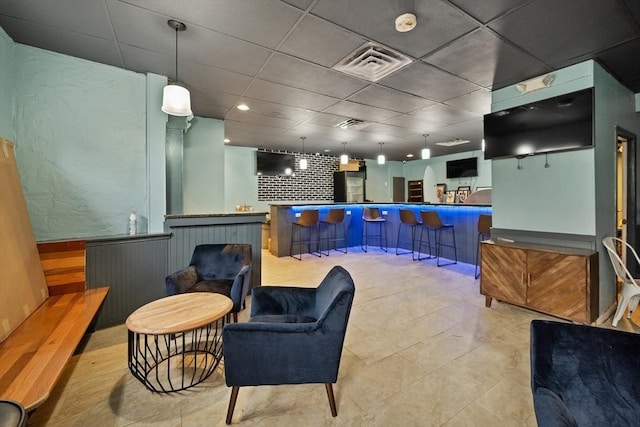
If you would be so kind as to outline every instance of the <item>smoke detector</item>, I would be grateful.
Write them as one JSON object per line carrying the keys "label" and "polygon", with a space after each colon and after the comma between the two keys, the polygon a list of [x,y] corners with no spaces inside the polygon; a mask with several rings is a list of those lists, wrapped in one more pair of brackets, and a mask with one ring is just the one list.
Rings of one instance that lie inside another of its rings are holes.
{"label": "smoke detector", "polygon": [[417,19],[415,15],[411,13],[406,13],[399,16],[395,19],[395,27],[398,32],[406,32],[410,31],[416,27],[417,23]]}

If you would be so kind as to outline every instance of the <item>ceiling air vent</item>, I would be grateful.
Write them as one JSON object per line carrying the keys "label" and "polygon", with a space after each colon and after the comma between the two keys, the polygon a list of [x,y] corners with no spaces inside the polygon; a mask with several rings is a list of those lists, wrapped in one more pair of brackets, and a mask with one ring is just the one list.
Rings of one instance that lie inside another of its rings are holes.
{"label": "ceiling air vent", "polygon": [[356,130],[367,126],[371,124],[372,123],[357,119],[352,118],[342,121],[334,126],[343,129]]}
{"label": "ceiling air vent", "polygon": [[371,42],[367,42],[362,46],[336,64],[333,68],[338,71],[374,82],[390,74],[411,63],[411,59],[389,48]]}
{"label": "ceiling air vent", "polygon": [[465,144],[471,142],[468,140],[459,139],[455,139],[453,140],[445,141],[441,142],[437,142],[436,145],[450,147],[458,145]]}

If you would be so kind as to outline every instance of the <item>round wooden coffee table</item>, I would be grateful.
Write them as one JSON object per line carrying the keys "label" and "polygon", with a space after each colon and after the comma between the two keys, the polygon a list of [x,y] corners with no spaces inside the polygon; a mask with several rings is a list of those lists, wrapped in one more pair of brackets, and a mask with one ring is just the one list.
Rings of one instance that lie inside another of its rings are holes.
{"label": "round wooden coffee table", "polygon": [[204,292],[182,294],[159,299],[139,308],[127,318],[126,323],[128,330],[128,363],[131,373],[150,390],[157,392],[170,392],[183,390],[202,382],[214,372],[222,357],[222,331],[226,315],[232,309],[232,301],[224,295]]}

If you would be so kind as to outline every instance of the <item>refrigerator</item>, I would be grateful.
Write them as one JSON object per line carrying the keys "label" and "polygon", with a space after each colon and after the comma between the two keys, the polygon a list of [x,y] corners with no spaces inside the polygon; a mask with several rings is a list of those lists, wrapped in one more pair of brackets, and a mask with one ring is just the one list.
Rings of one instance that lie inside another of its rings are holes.
{"label": "refrigerator", "polygon": [[366,198],[365,189],[365,172],[340,171],[342,172],[334,172],[334,202],[345,202],[360,203],[364,202]]}

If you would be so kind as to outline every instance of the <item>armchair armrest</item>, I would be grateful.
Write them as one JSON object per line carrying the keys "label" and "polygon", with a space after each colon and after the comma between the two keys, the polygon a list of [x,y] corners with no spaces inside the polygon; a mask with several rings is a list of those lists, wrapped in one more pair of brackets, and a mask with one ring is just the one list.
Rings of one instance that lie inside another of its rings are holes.
{"label": "armchair armrest", "polygon": [[293,314],[316,318],[315,308],[316,306],[316,288],[289,287],[279,286],[265,286],[263,287],[257,287],[252,290],[251,317],[267,315],[278,315]]}
{"label": "armchair armrest", "polygon": [[251,274],[251,264],[244,264],[234,279],[231,289],[230,293],[230,297],[233,301],[233,305],[232,312],[238,312],[242,307],[244,303],[244,300],[248,292]]}

